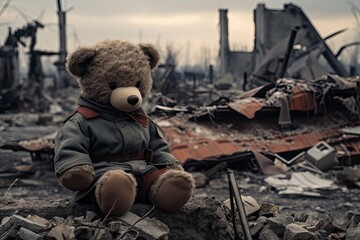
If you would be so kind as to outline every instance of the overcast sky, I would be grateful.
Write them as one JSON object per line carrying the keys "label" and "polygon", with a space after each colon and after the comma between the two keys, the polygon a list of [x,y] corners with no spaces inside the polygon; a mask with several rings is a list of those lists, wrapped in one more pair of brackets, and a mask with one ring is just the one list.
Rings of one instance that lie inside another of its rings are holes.
{"label": "overcast sky", "polygon": [[[164,51],[166,45],[172,45],[181,52],[183,57],[186,51],[192,59],[196,59],[199,54],[200,46],[205,46],[211,49],[212,54],[216,57],[219,39],[218,28],[219,16],[218,12],[219,8],[228,8],[230,47],[234,50],[245,49],[252,50],[254,33],[253,11],[258,3],[264,2],[267,8],[274,9],[282,9],[284,4],[290,1],[272,0],[266,1],[244,0],[147,0],[140,1],[118,0],[62,0],[63,9],[73,9],[67,14],[68,28],[68,50],[71,51],[76,45],[91,44],[106,39],[122,39],[137,42],[148,42],[156,44]],[[301,7],[323,37],[338,30],[346,28],[350,29],[345,33],[336,37],[328,43],[336,51],[340,45],[354,40],[355,20],[351,13],[349,1],[345,0],[296,0],[291,2]],[[6,24],[15,29],[24,25],[25,21],[21,15],[12,5],[21,10],[29,19],[38,17],[40,13],[44,11],[41,21],[47,25],[44,29],[40,29],[38,33],[38,41],[36,49],[58,51],[58,42],[57,27],[53,24],[57,23],[57,0],[12,0],[11,5],[0,17],[0,36],[3,43],[7,33]],[[360,7],[360,0],[353,0],[356,6]],[[7,0],[0,0],[1,7]],[[184,57],[180,60],[184,62]]]}

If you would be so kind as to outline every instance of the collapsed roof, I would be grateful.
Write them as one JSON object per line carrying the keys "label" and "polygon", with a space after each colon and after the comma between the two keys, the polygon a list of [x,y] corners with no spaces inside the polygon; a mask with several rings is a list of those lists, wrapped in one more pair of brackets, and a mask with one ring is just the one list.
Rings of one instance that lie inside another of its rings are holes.
{"label": "collapsed roof", "polygon": [[[187,168],[192,166],[209,168],[223,161],[238,165],[253,165],[249,167],[260,167],[253,160],[260,161],[256,156],[257,152],[268,155],[281,154],[288,157],[293,156],[313,146],[320,141],[326,141],[343,154],[339,159],[341,164],[348,165],[359,163],[360,157],[360,136],[355,134],[345,134],[343,130],[352,126],[359,126],[360,112],[359,90],[360,82],[359,77],[349,78],[343,78],[336,75],[326,75],[321,78],[312,81],[298,80],[287,78],[280,79],[273,83],[250,90],[231,99],[225,98],[220,99],[213,104],[188,111],[180,110],[185,108],[167,108],[159,107],[153,116],[164,131],[172,152]],[[181,111],[177,115],[172,114]]]}

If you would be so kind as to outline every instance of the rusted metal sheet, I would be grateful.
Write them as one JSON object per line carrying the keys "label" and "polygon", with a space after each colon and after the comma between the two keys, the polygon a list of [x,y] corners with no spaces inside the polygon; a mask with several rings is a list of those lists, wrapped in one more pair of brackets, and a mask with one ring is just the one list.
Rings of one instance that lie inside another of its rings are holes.
{"label": "rusted metal sheet", "polygon": [[[195,160],[199,160],[213,158],[218,158],[218,157],[231,155],[239,151],[239,148],[234,141],[224,139],[222,140],[207,140],[203,139],[201,140],[195,141],[190,144],[173,144],[171,147],[171,152],[177,159],[183,163],[189,159]],[[243,151],[243,149],[240,150]]]}
{"label": "rusted metal sheet", "polygon": [[[264,104],[262,103],[258,100],[254,98],[253,97],[251,101],[246,101],[242,100],[235,102],[229,103],[228,106],[232,109],[236,111],[250,119],[254,118],[255,117],[255,113],[260,110],[264,107]],[[249,99],[244,99],[247,100]]]}
{"label": "rusted metal sheet", "polygon": [[[232,125],[230,129],[221,129],[220,124],[217,126],[212,123],[201,121],[195,123],[183,118],[175,117],[162,121],[158,122],[164,131],[172,153],[183,163],[189,160],[194,160],[199,161],[219,158],[225,156],[229,156],[236,153],[252,151],[253,152],[266,152],[274,154],[280,154],[305,150],[313,146],[320,141],[327,141],[333,145],[346,144],[349,149],[353,149],[350,155],[355,155],[359,153],[360,147],[360,136],[351,136],[345,144],[343,135],[339,128],[334,122],[334,118],[323,116],[319,117],[313,116],[314,119],[309,118],[308,121],[301,119],[300,120],[304,125],[297,130],[286,133],[283,133],[275,129],[272,129],[271,120],[261,119],[258,121],[254,119],[250,121],[238,118],[234,114],[234,120],[238,125]],[[318,122],[318,125],[312,126],[313,122]]]}
{"label": "rusted metal sheet", "polygon": [[315,98],[315,94],[312,92],[307,92],[303,91],[298,88],[294,88],[296,89],[293,89],[293,94],[290,100],[290,110],[307,111],[309,111],[315,109],[316,105]]}

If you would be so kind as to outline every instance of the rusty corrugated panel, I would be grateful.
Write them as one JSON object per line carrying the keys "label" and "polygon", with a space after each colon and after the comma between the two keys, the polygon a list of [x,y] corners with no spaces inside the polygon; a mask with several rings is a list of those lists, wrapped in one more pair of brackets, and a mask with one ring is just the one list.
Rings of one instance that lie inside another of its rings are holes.
{"label": "rusty corrugated panel", "polygon": [[251,119],[255,117],[255,113],[260,110],[264,107],[264,104],[258,100],[254,98],[250,101],[245,101],[241,100],[236,102],[229,103],[228,106],[232,109],[247,117],[249,119]]}
{"label": "rusty corrugated panel", "polygon": [[239,147],[233,142],[229,140],[198,140],[200,141],[195,141],[190,144],[173,144],[171,147],[171,152],[179,161],[183,163],[189,159],[196,160],[200,160],[212,158],[218,158],[218,157],[231,155],[239,151]]}
{"label": "rusty corrugated panel", "polygon": [[228,135],[219,131],[218,133],[214,132],[209,129],[207,134],[210,134],[210,138],[206,138],[206,136],[196,135],[196,130],[192,132],[191,127],[191,123],[189,123],[188,128],[181,131],[177,131],[175,126],[163,127],[172,152],[183,164],[187,159],[200,160],[221,157],[219,156],[231,155],[237,152],[252,151],[260,152],[265,151],[273,153],[280,153],[301,150],[311,147],[320,141],[328,138],[336,134],[336,129],[330,129],[319,131],[305,132],[296,132],[287,136],[267,136],[267,139],[260,139],[254,136],[248,134],[243,140],[236,140],[234,136]]}
{"label": "rusty corrugated panel", "polygon": [[290,103],[290,110],[309,111],[315,109],[316,104],[315,99],[314,93],[312,92],[306,92],[302,91],[298,88],[294,88],[293,91],[293,95],[291,96]]}

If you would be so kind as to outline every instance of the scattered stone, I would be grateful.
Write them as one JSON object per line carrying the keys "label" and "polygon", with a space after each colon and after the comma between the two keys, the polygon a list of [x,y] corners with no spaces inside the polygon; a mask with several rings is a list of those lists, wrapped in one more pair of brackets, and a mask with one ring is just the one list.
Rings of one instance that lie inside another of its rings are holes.
{"label": "scattered stone", "polygon": [[[253,197],[249,196],[241,196],[241,197],[243,204],[245,210],[246,216],[249,216],[256,212],[260,209],[260,206]],[[230,199],[228,199],[223,202],[223,203],[227,208],[231,209],[231,204]]]}
{"label": "scattered stone", "polygon": [[56,216],[52,218],[51,221],[52,222],[56,225],[57,225],[61,224],[65,222],[65,219],[61,217]]}
{"label": "scattered stone", "polygon": [[85,226],[79,226],[77,227],[76,227],[75,231],[75,235],[76,239],[81,240],[87,240],[91,239],[92,235],[93,237],[94,230],[89,227]]}
{"label": "scattered stone", "polygon": [[73,226],[69,226],[64,224],[60,224],[52,228],[47,235],[48,238],[56,240],[70,239],[74,239],[75,237],[75,229]]}
{"label": "scattered stone", "polygon": [[260,231],[264,226],[266,222],[266,220],[267,218],[263,216],[260,216],[254,224],[250,227],[250,231],[252,236],[257,236]]}
{"label": "scattered stone", "polygon": [[28,219],[39,224],[47,226],[51,224],[50,223],[48,220],[37,215],[28,215],[27,218]]}
{"label": "scattered stone", "polygon": [[357,227],[360,221],[360,211],[348,211],[346,215],[346,219],[344,223],[345,228],[356,227]]}
{"label": "scattered stone", "polygon": [[36,233],[38,233],[45,230],[47,227],[46,225],[35,222],[29,219],[24,218],[18,215],[13,215],[10,221],[12,225],[18,227],[18,226],[23,227],[27,229]]}
{"label": "scattered stone", "polygon": [[346,234],[345,240],[358,240],[360,235],[360,226],[356,226],[358,227],[351,227],[347,229]]}
{"label": "scattered stone", "polygon": [[15,239],[17,235],[18,230],[19,229],[14,226],[11,226],[11,227],[6,230],[6,231],[1,234],[1,239]]}
{"label": "scattered stone", "polygon": [[41,235],[40,235],[29,230],[23,227],[20,227],[20,228],[17,234],[20,239],[25,240],[40,240],[42,238]]}
{"label": "scattered stone", "polygon": [[90,222],[94,220],[97,216],[97,214],[95,212],[91,211],[86,211],[86,215],[85,220]]}
{"label": "scattered stone", "polygon": [[319,221],[318,222],[315,226],[315,230],[321,230],[325,231],[325,235],[329,235],[332,232],[339,227],[334,221],[333,217],[330,216],[330,215],[326,215]]}
{"label": "scattered stone", "polygon": [[[136,225],[132,228],[139,231],[140,235],[141,236],[146,238],[150,240],[151,239],[162,239],[166,237],[169,233],[169,229],[167,225],[160,221],[155,218],[151,218],[147,217],[136,223]],[[122,221],[129,226],[133,224],[140,219],[140,217],[133,213],[129,211],[124,215],[118,218],[118,219]]]}
{"label": "scattered stone", "polygon": [[280,211],[279,206],[278,206],[274,204],[268,203],[263,203],[265,204],[261,204],[259,211],[259,216],[272,217],[274,217],[278,215]]}
{"label": "scattered stone", "polygon": [[0,235],[1,235],[5,232],[11,227],[12,223],[11,221],[11,217],[4,217],[1,222],[0,229]]}
{"label": "scattered stone", "polygon": [[119,232],[121,226],[123,225],[121,221],[113,221],[108,224],[109,231],[113,234],[115,234]]}
{"label": "scattered stone", "polygon": [[287,225],[294,222],[294,221],[293,217],[281,214],[278,214],[278,216],[269,218],[265,221],[268,223],[270,229],[279,236],[282,236],[284,233]]}
{"label": "scattered stone", "polygon": [[294,223],[290,223],[292,224],[287,225],[285,231],[283,239],[286,240],[315,240],[315,236],[307,230],[299,225]]}
{"label": "scattered stone", "polygon": [[272,231],[273,230],[267,229],[269,230],[266,230],[262,232],[261,233],[259,237],[259,240],[280,240],[280,239],[277,234]]}
{"label": "scattered stone", "polygon": [[113,237],[110,232],[108,228],[107,230],[106,228],[104,229],[99,229],[95,230],[94,235],[95,236],[96,236],[95,240],[112,240],[113,238]]}
{"label": "scattered stone", "polygon": [[85,217],[84,219],[84,216],[78,216],[80,217],[75,217],[73,220],[77,222],[81,222],[84,221]]}

